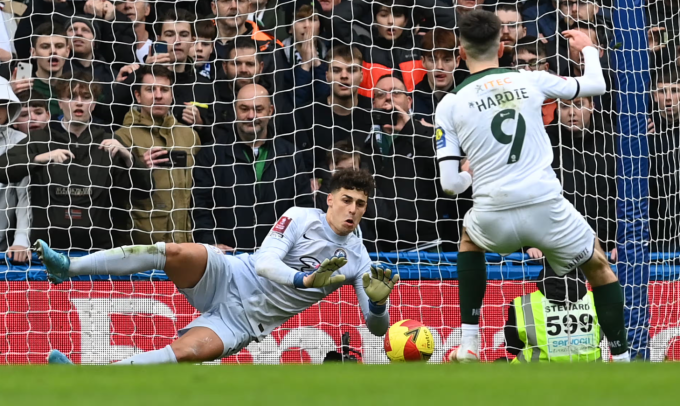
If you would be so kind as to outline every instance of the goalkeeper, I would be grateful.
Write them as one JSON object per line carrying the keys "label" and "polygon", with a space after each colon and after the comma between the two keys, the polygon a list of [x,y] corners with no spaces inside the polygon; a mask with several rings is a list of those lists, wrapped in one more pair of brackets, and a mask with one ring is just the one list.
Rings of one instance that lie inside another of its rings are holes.
{"label": "goalkeeper", "polygon": [[[78,258],[71,259],[50,249],[44,241],[38,240],[34,246],[47,269],[49,281],[59,283],[73,276],[106,274],[120,276],[157,269],[163,270],[186,298],[202,315],[179,331],[180,338],[164,348],[135,355],[117,363],[122,364],[149,364],[208,361],[235,354],[252,341],[262,339],[287,320],[321,300],[345,284],[353,284],[368,329],[376,336],[384,336],[389,324],[387,298],[400,277],[371,264],[369,256],[360,239],[354,233],[367,207],[368,198],[374,189],[374,181],[367,171],[346,169],[337,171],[331,180],[327,214],[312,208],[290,208],[276,223],[258,251],[251,255],[225,256],[215,247],[199,244],[175,244],[159,242],[154,245],[124,246]],[[54,349],[49,356],[49,363],[70,363],[67,357]]]}

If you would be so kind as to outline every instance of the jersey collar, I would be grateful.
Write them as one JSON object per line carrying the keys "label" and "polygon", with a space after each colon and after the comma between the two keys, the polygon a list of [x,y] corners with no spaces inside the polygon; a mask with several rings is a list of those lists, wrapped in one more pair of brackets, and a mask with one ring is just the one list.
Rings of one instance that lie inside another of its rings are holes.
{"label": "jersey collar", "polygon": [[341,236],[334,232],[328,223],[326,217],[325,212],[321,217],[321,222],[323,226],[324,231],[329,239],[334,242],[340,244],[346,244],[351,235],[350,233],[346,236]]}

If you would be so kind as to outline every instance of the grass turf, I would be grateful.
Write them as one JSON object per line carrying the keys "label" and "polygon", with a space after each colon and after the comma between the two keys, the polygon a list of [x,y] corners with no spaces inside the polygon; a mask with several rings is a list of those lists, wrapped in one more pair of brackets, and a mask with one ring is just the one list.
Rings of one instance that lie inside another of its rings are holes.
{"label": "grass turf", "polygon": [[364,365],[199,366],[187,365],[167,365],[142,367],[84,366],[0,366],[0,405],[121,405],[190,404],[259,405],[365,405],[428,404],[497,405],[568,405],[572,406],[595,405],[671,405],[680,403],[680,363],[651,364],[637,363],[626,365],[597,364],[551,365],[511,365],[498,363],[475,365],[436,365],[410,364],[374,366]]}

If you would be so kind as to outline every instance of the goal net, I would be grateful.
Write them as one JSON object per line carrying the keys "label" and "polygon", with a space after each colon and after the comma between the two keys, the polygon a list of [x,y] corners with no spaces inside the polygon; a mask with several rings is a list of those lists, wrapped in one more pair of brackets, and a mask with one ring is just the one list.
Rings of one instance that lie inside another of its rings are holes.
{"label": "goal net", "polygon": [[[438,136],[432,124],[437,103],[470,75],[456,42],[457,19],[476,6],[496,13],[502,21],[503,67],[547,71],[562,76],[580,76],[582,67],[561,32],[573,28],[588,34],[600,52],[608,92],[601,97],[546,101],[541,114],[555,154],[553,166],[567,197],[592,225],[625,290],[627,324],[633,355],[654,361],[680,359],[680,293],[678,259],[680,212],[680,12],[676,1],[606,0],[511,1],[457,0],[354,0],[42,1],[0,1],[0,74],[10,83],[0,82],[2,140],[0,144],[0,221],[3,225],[5,260],[0,266],[0,364],[45,363],[49,351],[57,348],[78,364],[106,364],[167,345],[199,314],[160,270],[126,277],[78,277],[57,285],[50,284],[36,254],[22,263],[23,248],[40,238],[73,257],[123,244],[165,242],[201,242],[244,253],[254,251],[286,209],[296,205],[326,209],[329,177],[335,168],[359,166],[372,172],[378,186],[359,231],[373,259],[399,272],[402,280],[390,296],[390,321],[418,319],[432,330],[436,346],[429,363],[442,363],[461,340],[456,251],[464,216],[473,204],[470,191],[453,198],[442,193],[436,159]],[[330,351],[340,351],[342,335],[347,332],[364,363],[388,363],[382,339],[367,331],[352,286],[345,286],[275,330],[270,336],[217,363],[321,363]],[[536,291],[543,255],[527,248],[511,255],[487,254],[488,286],[481,317],[481,356],[484,361],[510,361],[503,330],[512,299]],[[119,151],[117,158],[99,147],[113,135],[131,155],[132,168]],[[70,151],[70,158],[60,160],[54,150]],[[606,361],[609,351],[605,340],[600,344]],[[255,142],[265,132],[268,140]]]}

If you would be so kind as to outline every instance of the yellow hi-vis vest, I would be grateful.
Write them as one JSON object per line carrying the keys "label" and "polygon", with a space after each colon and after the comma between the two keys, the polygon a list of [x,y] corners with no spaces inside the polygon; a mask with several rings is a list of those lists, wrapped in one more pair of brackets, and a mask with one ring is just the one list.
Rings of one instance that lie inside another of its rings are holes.
{"label": "yellow hi-vis vest", "polygon": [[519,338],[524,342],[525,347],[512,363],[529,362],[586,362],[601,360],[600,339],[600,329],[591,291],[578,302],[561,305],[552,303],[539,291],[513,299]]}

